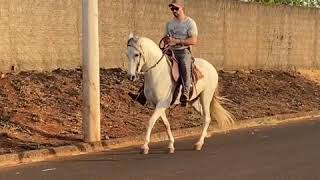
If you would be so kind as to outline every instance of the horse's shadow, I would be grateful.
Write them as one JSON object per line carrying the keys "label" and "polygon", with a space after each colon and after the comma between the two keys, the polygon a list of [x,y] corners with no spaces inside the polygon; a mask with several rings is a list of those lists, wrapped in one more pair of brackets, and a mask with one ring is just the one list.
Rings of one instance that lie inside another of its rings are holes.
{"label": "horse's shadow", "polygon": [[[108,151],[103,151],[109,155],[134,155],[139,154],[144,155],[141,153],[141,149],[139,147],[135,147],[133,150],[125,151],[114,150]],[[168,154],[168,149],[164,147],[150,147],[150,150],[148,155],[159,154]],[[187,152],[194,151],[194,149],[192,148],[177,148],[176,147],[175,152]]]}
{"label": "horse's shadow", "polygon": [[[174,157],[175,154],[169,154],[167,149],[162,147],[158,147],[160,148],[152,148],[149,153],[148,155],[141,154],[141,150],[139,148],[135,148],[131,150],[124,150],[120,151],[118,150],[104,151],[101,155],[105,157],[101,158],[94,158],[84,159],[70,160],[73,162],[113,162],[130,161],[134,160],[135,161],[140,161],[153,159],[157,159],[172,156],[170,157]],[[177,150],[176,148],[176,153],[183,152],[187,152],[194,151],[194,149],[192,148],[178,148]],[[165,156],[160,156],[162,155],[167,155]]]}

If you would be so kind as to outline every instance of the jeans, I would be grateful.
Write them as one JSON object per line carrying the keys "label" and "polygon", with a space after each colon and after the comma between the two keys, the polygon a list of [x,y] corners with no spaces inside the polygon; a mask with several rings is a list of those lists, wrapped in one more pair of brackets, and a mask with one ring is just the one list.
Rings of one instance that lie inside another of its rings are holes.
{"label": "jeans", "polygon": [[174,50],[174,52],[175,56],[178,61],[179,68],[181,80],[182,80],[182,94],[180,100],[182,101],[186,101],[189,99],[189,95],[191,83],[191,68],[192,60],[191,53],[189,49],[183,49],[181,50]]}

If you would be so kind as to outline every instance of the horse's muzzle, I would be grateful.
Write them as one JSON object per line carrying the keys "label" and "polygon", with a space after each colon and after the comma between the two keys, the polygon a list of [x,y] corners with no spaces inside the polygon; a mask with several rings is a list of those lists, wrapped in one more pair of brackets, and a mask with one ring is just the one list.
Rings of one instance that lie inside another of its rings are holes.
{"label": "horse's muzzle", "polygon": [[129,79],[130,81],[134,81],[138,80],[138,76],[134,75],[129,75]]}

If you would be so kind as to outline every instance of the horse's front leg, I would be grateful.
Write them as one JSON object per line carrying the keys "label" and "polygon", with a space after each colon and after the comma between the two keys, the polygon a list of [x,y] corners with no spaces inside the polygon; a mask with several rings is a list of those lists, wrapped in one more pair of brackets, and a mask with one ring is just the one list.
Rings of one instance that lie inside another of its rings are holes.
{"label": "horse's front leg", "polygon": [[150,141],[151,132],[153,127],[155,123],[159,118],[165,111],[165,108],[161,108],[157,107],[156,108],[154,112],[149,120],[147,131],[145,139],[145,142],[143,146],[142,147],[142,153],[144,154],[148,154],[149,152],[149,147],[148,145]]}

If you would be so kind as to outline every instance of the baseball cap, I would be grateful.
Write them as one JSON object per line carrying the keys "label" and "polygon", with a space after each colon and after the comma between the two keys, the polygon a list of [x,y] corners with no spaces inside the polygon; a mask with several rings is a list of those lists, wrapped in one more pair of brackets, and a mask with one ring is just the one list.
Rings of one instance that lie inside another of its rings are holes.
{"label": "baseball cap", "polygon": [[168,5],[170,6],[183,7],[184,7],[184,0],[174,0]]}

